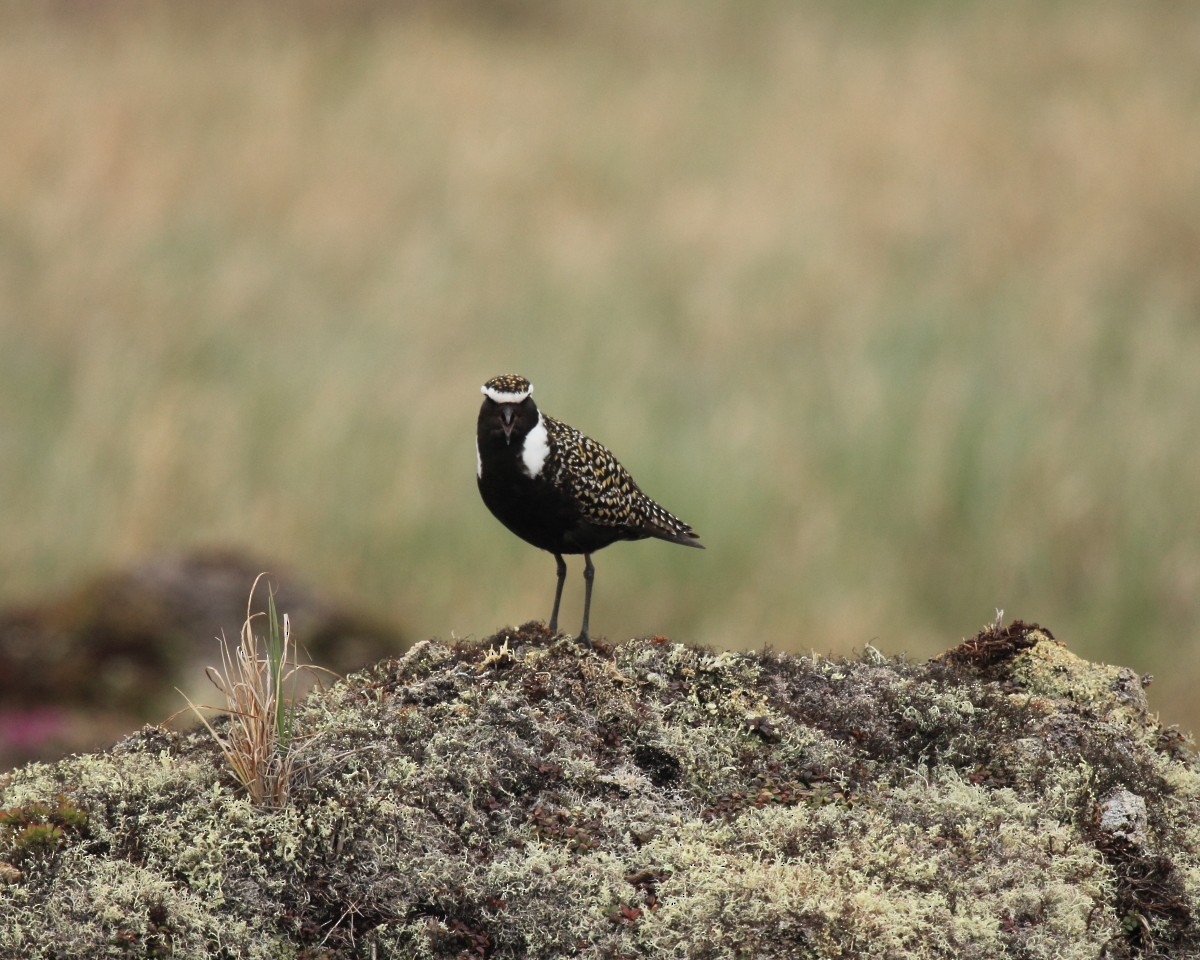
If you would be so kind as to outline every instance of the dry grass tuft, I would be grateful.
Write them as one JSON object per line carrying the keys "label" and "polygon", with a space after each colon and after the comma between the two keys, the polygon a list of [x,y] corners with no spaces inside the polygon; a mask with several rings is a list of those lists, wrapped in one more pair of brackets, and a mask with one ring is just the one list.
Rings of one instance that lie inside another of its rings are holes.
{"label": "dry grass tuft", "polygon": [[269,593],[265,650],[253,627],[253,620],[264,615],[250,613],[254,591],[263,575],[259,575],[251,590],[246,619],[241,630],[240,642],[235,648],[221,637],[221,667],[207,669],[211,680],[225,698],[229,722],[222,726],[209,721],[202,710],[222,708],[199,707],[183,694],[190,707],[211,734],[231,770],[256,806],[277,810],[286,806],[294,783],[310,768],[306,758],[315,738],[296,735],[295,726],[296,699],[299,692],[299,672],[315,668],[297,665],[286,612],[280,621],[276,611],[273,590]]}

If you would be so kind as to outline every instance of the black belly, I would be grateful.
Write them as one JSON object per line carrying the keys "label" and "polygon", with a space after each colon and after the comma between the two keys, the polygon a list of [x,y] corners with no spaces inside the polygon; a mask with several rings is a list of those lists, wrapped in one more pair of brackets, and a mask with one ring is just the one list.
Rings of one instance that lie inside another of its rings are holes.
{"label": "black belly", "polygon": [[502,524],[525,541],[541,549],[560,554],[591,553],[619,540],[645,539],[647,534],[632,528],[599,525],[584,519],[577,503],[544,480],[527,478],[523,475],[498,476],[485,470],[484,477],[477,481],[483,502]]}

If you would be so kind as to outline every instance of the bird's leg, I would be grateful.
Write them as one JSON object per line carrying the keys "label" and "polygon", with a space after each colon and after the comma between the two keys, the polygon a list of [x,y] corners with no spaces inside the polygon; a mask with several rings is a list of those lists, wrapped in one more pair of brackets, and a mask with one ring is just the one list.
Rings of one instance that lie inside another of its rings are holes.
{"label": "bird's leg", "polygon": [[555,596],[552,613],[549,623],[549,631],[552,636],[557,633],[557,621],[561,597],[567,572],[566,564],[561,555],[562,554],[554,553],[557,569],[557,583]]}
{"label": "bird's leg", "polygon": [[585,566],[584,570],[585,586],[585,598],[583,620],[578,641],[586,646],[592,646],[588,633],[589,616],[594,574],[594,567],[590,558],[590,554],[585,553]]}

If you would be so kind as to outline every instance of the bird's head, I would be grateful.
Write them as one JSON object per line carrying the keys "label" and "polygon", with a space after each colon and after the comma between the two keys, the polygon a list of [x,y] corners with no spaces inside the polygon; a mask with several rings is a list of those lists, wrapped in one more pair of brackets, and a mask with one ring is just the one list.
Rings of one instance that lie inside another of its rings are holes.
{"label": "bird's head", "polygon": [[506,443],[511,443],[512,435],[525,436],[538,422],[538,411],[532,399],[533,385],[525,378],[511,373],[489,379],[480,389],[485,398],[480,411],[479,422],[480,431],[495,435],[503,433]]}

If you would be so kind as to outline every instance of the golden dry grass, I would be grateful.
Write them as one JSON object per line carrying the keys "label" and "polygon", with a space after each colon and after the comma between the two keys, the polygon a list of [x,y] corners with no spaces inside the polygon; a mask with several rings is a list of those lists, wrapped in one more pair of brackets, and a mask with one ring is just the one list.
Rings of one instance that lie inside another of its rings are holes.
{"label": "golden dry grass", "polygon": [[[236,645],[222,636],[220,643],[220,667],[210,666],[206,673],[225,701],[221,706],[198,706],[180,690],[194,717],[200,721],[211,736],[225,762],[255,806],[279,810],[287,805],[297,781],[310,772],[307,756],[316,738],[295,728],[296,699],[309,684],[301,682],[287,614],[280,621],[271,593],[266,616],[252,613],[253,593],[262,577],[261,573],[252,586],[246,616]],[[225,720],[210,721],[205,711],[223,711]]]}
{"label": "golden dry grass", "polygon": [[[526,373],[546,409],[611,445],[648,491],[702,532],[707,554],[642,543],[599,554],[593,623],[610,638],[654,631],[712,644],[840,651],[867,643],[927,656],[992,619],[993,607],[1049,625],[1079,653],[1159,673],[1151,702],[1194,728],[1200,606],[1200,20],[1188,4],[874,5],[754,3],[555,5],[485,5],[194,5],[6,5],[0,73],[11,107],[0,114],[0,600],[20,598],[165,544],[235,542],[257,546],[423,635],[478,635],[549,611],[554,563],[503,532],[477,500],[471,446],[479,383],[500,371]],[[562,617],[573,622],[583,587],[574,566]]]}

